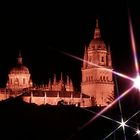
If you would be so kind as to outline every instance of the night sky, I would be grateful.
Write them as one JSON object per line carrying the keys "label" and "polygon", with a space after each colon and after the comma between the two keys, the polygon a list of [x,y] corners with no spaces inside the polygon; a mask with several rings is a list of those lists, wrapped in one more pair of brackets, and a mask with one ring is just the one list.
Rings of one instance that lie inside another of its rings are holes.
{"label": "night sky", "polygon": [[[139,38],[140,36],[140,10],[138,2],[133,0],[132,2],[128,1],[118,0],[114,1],[96,0],[98,1],[86,2],[88,1],[82,2],[80,1],[76,2],[68,1],[58,2],[52,1],[44,3],[7,3],[2,6],[0,19],[1,23],[0,30],[1,37],[0,42],[1,53],[0,54],[0,86],[4,87],[6,83],[9,70],[16,64],[16,59],[18,55],[20,49],[23,57],[23,62],[29,69],[31,73],[33,81],[38,84],[47,83],[49,78],[52,78],[54,73],[58,74],[57,75],[57,79],[59,79],[61,70],[65,75],[69,75],[72,79],[75,87],[79,90],[80,88],[81,74],[81,70],[82,62],[69,57],[62,54],[58,51],[64,51],[77,56],[83,58],[84,46],[88,44],[92,38],[94,33],[96,17],[98,17],[99,21],[99,25],[101,29],[101,34],[106,44],[110,45],[112,54],[112,58],[114,70],[133,76],[134,68],[132,53],[130,42],[129,26],[128,17],[128,8],[131,15],[137,49],[140,54],[140,48],[139,50],[140,42]],[[124,88],[127,84],[127,80],[118,79],[120,83],[120,88]]]}

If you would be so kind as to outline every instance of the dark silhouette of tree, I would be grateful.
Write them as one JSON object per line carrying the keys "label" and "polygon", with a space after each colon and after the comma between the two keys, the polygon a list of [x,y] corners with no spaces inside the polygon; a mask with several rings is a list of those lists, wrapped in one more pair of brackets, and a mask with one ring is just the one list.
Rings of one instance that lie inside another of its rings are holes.
{"label": "dark silhouette of tree", "polygon": [[109,104],[113,102],[115,98],[115,97],[114,93],[111,93],[107,98],[107,102],[105,103]]}
{"label": "dark silhouette of tree", "polygon": [[93,95],[93,97],[91,97],[91,104],[92,106],[96,106],[97,104],[96,99]]}

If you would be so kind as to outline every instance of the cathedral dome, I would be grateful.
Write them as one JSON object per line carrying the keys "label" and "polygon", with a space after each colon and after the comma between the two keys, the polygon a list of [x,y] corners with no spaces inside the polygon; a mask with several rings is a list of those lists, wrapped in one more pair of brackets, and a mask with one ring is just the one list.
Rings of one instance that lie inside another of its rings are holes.
{"label": "cathedral dome", "polygon": [[18,61],[18,62],[16,66],[11,69],[8,75],[9,78],[7,82],[7,88],[8,88],[14,91],[15,90],[19,90],[33,86],[32,85],[32,81],[30,75],[29,69],[25,66],[22,64],[22,58],[20,53],[17,59]]}
{"label": "cathedral dome", "polygon": [[25,66],[22,64],[22,58],[20,53],[18,59],[17,57],[18,61],[18,64],[16,66],[11,69],[9,74],[30,74],[29,71],[29,69]]}
{"label": "cathedral dome", "polygon": [[17,65],[17,66],[13,68],[10,70],[10,74],[29,74],[29,71],[27,67],[22,65]]}
{"label": "cathedral dome", "polygon": [[101,38],[93,38],[90,43],[89,46],[88,50],[89,49],[92,50],[90,49],[95,50],[106,50],[106,46],[104,42]]}
{"label": "cathedral dome", "polygon": [[98,23],[98,18],[96,21],[96,27],[94,33],[94,37],[93,38],[89,44],[88,50],[106,50],[106,46],[104,42],[101,37],[100,29]]}

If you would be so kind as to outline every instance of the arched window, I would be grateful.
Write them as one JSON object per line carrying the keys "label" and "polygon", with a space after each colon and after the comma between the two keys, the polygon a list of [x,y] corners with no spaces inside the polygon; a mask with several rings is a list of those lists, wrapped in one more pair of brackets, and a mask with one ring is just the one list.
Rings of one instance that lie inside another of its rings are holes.
{"label": "arched window", "polygon": [[106,81],[105,76],[103,76],[103,81]]}
{"label": "arched window", "polygon": [[90,63],[92,61],[92,57],[90,55],[89,60]]}
{"label": "arched window", "polygon": [[100,76],[100,80],[102,81],[102,76]]}
{"label": "arched window", "polygon": [[108,76],[106,78],[107,81],[109,81]]}
{"label": "arched window", "polygon": [[93,81],[93,76],[91,76],[91,81]]}
{"label": "arched window", "polygon": [[23,84],[25,84],[25,78],[23,78]]}
{"label": "arched window", "polygon": [[19,80],[20,79],[16,78],[14,83],[16,84],[14,85],[19,85]]}
{"label": "arched window", "polygon": [[90,75],[89,77],[89,82],[90,80]]}
{"label": "arched window", "polygon": [[104,57],[102,55],[101,60],[101,62],[104,62]]}

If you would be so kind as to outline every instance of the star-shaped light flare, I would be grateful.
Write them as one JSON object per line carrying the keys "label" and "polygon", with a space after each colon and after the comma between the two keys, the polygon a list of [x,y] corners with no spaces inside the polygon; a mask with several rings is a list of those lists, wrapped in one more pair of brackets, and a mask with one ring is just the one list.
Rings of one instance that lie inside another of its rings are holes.
{"label": "star-shaped light flare", "polygon": [[134,87],[138,89],[139,91],[140,89],[140,76],[138,75],[134,80]]}
{"label": "star-shaped light flare", "polygon": [[[121,115],[121,119],[122,120],[118,121],[114,119],[104,115],[100,115],[100,117],[101,117],[108,120],[112,121],[114,123],[119,124],[119,126],[113,130],[112,129],[112,133],[111,131],[107,136],[102,139],[105,140],[115,133],[118,129],[122,128],[123,130],[124,136],[124,140],[126,140],[125,131],[125,127],[127,127],[131,129],[135,132],[135,135],[133,136],[140,135],[140,130],[137,128],[135,128],[127,124],[127,122],[128,124],[131,119],[139,114],[140,114],[140,110],[135,113],[129,118],[125,121],[124,120],[122,116]],[[98,113],[86,108],[81,108],[95,115],[99,114]]]}
{"label": "star-shaped light flare", "polygon": [[136,134],[139,135],[140,135],[140,130],[138,129],[137,128]]}

